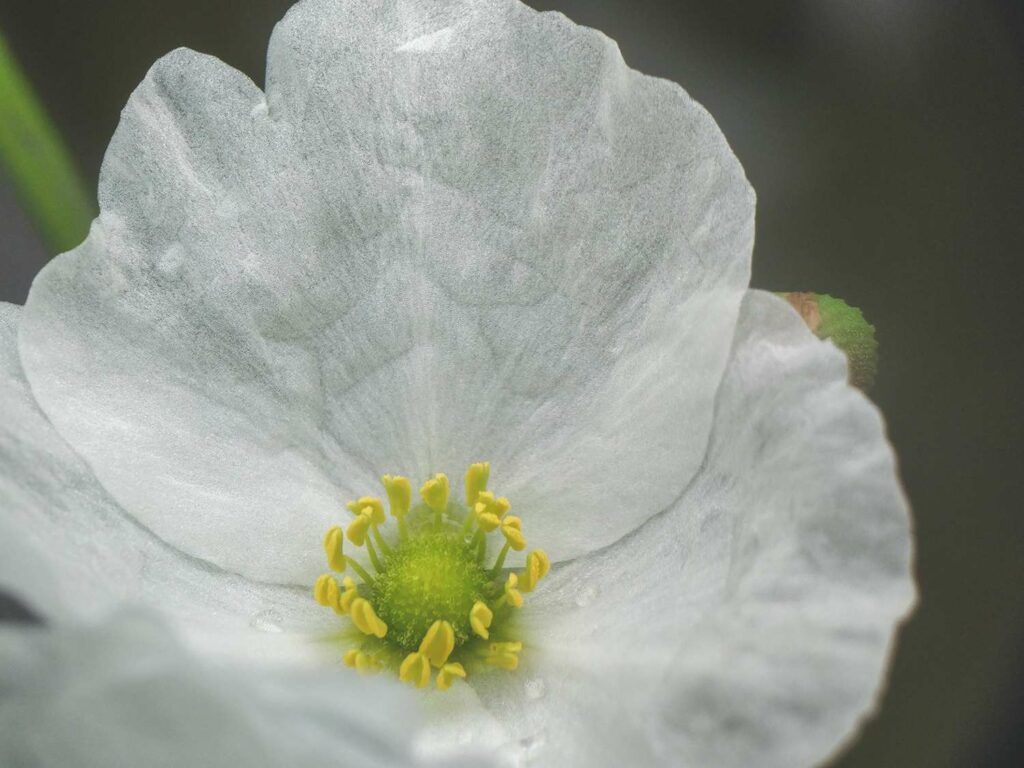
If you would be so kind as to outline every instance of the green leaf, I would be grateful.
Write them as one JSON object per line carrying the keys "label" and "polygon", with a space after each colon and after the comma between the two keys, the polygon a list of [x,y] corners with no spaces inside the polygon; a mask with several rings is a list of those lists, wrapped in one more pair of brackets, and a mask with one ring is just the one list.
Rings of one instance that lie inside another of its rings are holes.
{"label": "green leaf", "polygon": [[84,239],[95,211],[92,195],[87,192],[68,152],[1,34],[0,35],[0,164],[11,180],[16,193],[50,249],[55,253],[72,249]]}

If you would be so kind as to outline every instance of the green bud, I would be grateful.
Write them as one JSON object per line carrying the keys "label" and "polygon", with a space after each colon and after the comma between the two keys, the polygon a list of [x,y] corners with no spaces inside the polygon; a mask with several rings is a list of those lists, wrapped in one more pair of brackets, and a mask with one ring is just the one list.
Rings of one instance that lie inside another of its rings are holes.
{"label": "green bud", "polygon": [[850,383],[864,391],[870,390],[876,378],[878,357],[875,329],[864,317],[860,309],[851,306],[841,299],[825,294],[806,292],[785,292],[778,294],[794,307],[818,338],[831,340],[848,358]]}

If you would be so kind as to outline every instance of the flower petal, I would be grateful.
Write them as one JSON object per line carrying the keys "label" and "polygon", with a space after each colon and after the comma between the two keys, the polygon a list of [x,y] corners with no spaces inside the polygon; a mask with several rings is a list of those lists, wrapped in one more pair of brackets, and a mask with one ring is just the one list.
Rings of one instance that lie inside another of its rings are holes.
{"label": "flower petal", "polygon": [[69,447],[37,407],[21,371],[15,343],[18,319],[25,314],[16,306],[0,302],[0,506],[4,511],[0,524],[0,588],[13,592],[51,620],[100,617],[121,600],[145,601],[171,615],[185,628],[201,632],[250,628],[276,634],[309,631],[322,626],[323,617],[307,591],[253,583],[200,562],[167,545],[123,513],[95,479],[86,463]]}
{"label": "flower petal", "polygon": [[320,565],[316,545],[342,501],[372,490],[384,471],[422,478],[484,459],[554,561],[609,544],[673,501],[700,464],[709,430],[711,407],[749,270],[754,197],[715,122],[676,85],[628,70],[613,42],[556,14],[538,14],[511,0],[398,0],[389,4],[309,0],[296,6],[275,33],[269,57],[267,98],[241,74],[208,57],[180,50],[159,61],[129,101],[104,162],[99,194],[102,212],[83,246],[52,261],[34,283],[20,342],[25,369],[42,408],[123,507],[175,547],[219,566],[264,581],[311,583]]}
{"label": "flower petal", "polygon": [[717,398],[715,423],[705,466],[678,505],[616,546],[553,570],[522,611],[534,644],[522,654],[527,666],[512,686],[502,679],[471,681],[489,710],[506,724],[511,742],[543,753],[545,763],[575,765],[788,766],[818,764],[845,742],[877,701],[898,624],[914,603],[908,511],[878,411],[847,383],[844,356],[829,344],[817,341],[788,306],[774,296],[753,292],[746,297],[729,367]]}
{"label": "flower petal", "polygon": [[341,671],[291,671],[205,662],[185,650],[164,625],[145,614],[120,613],[95,626],[68,626],[53,630],[0,628],[0,688],[4,693],[0,712],[0,763],[6,765],[77,766],[81,768],[108,768],[112,766],[206,766],[210,768],[347,765],[390,766],[413,765],[409,741],[411,727],[395,728],[395,722],[415,722],[412,703],[396,683],[360,678]]}

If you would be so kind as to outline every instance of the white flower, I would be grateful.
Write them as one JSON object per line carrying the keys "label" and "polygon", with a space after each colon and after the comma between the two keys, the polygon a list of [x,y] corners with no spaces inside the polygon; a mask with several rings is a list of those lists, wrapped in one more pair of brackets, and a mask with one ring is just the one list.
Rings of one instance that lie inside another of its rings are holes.
{"label": "white flower", "polygon": [[[395,733],[412,733],[421,756],[445,757],[485,748],[499,763],[531,758],[548,765],[804,765],[822,761],[848,737],[877,697],[896,624],[914,601],[907,511],[878,412],[846,383],[844,357],[812,336],[782,300],[746,290],[753,233],[753,193],[713,120],[677,86],[630,71],[607,37],[509,0],[306,0],[292,10],[271,39],[266,94],[221,62],[181,49],[158,62],[128,103],[102,168],[99,216],[83,246],[54,260],[37,278],[24,310],[3,309],[0,497],[8,527],[0,583],[43,612],[55,627],[99,619],[126,598],[167,614],[192,646],[216,659],[304,660],[336,673],[343,647],[323,639],[343,621],[313,603],[308,591],[323,567],[322,532],[349,519],[341,503],[378,491],[383,472],[423,479],[482,460],[554,567],[516,616],[525,641],[517,670],[455,679],[447,692],[412,693],[427,723],[395,722]],[[338,694],[373,710],[394,685],[381,675],[378,690],[339,682]],[[47,563],[13,560],[23,543],[45,551]],[[241,712],[260,705],[258,691],[230,699]],[[505,565],[520,568],[527,553],[512,550]]]}

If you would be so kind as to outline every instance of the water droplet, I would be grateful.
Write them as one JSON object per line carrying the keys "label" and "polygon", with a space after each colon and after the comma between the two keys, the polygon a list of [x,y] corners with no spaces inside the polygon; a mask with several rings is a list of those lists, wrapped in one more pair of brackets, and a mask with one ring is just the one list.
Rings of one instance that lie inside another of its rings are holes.
{"label": "water droplet", "polygon": [[544,681],[539,678],[535,678],[526,682],[524,686],[525,694],[528,699],[535,700],[542,698],[545,694],[546,688]]}
{"label": "water droplet", "polygon": [[597,595],[598,592],[597,587],[592,584],[587,584],[578,591],[575,597],[575,602],[577,606],[584,607],[590,604]]}
{"label": "water droplet", "polygon": [[541,730],[529,737],[524,738],[519,741],[520,751],[518,763],[522,765],[530,764],[539,757],[546,743],[546,730]]}
{"label": "water droplet", "polygon": [[282,628],[283,619],[279,611],[273,607],[254,614],[250,620],[250,626],[259,631],[270,633],[279,633],[283,631]]}

